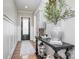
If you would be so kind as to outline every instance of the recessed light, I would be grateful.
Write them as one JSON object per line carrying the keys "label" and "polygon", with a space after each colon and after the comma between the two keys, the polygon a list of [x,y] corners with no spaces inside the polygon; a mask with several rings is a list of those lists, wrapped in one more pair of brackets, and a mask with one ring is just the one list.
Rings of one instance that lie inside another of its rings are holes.
{"label": "recessed light", "polygon": [[28,8],[27,4],[25,7],[26,8]]}

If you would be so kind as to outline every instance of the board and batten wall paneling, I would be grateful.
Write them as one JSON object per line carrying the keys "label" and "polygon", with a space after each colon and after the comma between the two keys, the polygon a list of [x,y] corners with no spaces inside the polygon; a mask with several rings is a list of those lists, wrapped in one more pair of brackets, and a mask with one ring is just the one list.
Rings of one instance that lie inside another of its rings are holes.
{"label": "board and batten wall paneling", "polygon": [[15,46],[18,40],[17,36],[18,37],[17,33],[18,34],[17,30],[18,32],[17,27],[18,29],[17,23],[18,19],[17,21],[17,9],[15,3],[15,1],[13,0],[3,0],[3,15],[4,13],[3,18],[3,59],[8,59],[9,58],[10,59],[11,56]]}
{"label": "board and batten wall paneling", "polygon": [[8,19],[9,18],[4,17],[3,20],[3,57],[4,59],[8,58],[6,59],[10,58],[10,54],[11,55],[14,48],[18,40],[17,37],[19,35],[16,34],[17,28],[17,27],[16,23],[13,22]]}
{"label": "board and batten wall paneling", "polygon": [[[9,43],[8,34],[7,36],[8,30],[7,32],[8,28],[7,29],[8,25],[8,22],[4,20],[3,21],[3,59],[4,59],[8,58],[9,52]],[[6,26],[6,27],[5,28],[5,26]]]}

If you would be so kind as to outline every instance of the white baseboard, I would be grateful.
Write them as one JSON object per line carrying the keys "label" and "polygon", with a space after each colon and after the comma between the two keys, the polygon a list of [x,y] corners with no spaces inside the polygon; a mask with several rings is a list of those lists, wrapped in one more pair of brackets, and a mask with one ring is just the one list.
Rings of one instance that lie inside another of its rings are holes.
{"label": "white baseboard", "polygon": [[12,49],[7,59],[11,59],[12,56],[17,44],[17,41],[16,43]]}

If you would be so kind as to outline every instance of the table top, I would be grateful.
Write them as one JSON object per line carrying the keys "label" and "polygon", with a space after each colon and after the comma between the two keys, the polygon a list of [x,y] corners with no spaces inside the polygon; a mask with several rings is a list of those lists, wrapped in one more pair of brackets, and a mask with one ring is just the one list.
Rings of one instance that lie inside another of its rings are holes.
{"label": "table top", "polygon": [[70,43],[62,42],[62,45],[54,44],[49,43],[48,41],[44,40],[41,38],[39,38],[39,40],[46,44],[55,50],[67,49],[71,49],[75,46],[71,44]]}

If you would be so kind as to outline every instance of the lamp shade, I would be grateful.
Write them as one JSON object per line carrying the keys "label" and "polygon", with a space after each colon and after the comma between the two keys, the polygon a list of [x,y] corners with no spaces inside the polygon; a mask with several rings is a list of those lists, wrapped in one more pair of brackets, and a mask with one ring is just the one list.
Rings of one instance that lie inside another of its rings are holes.
{"label": "lamp shade", "polygon": [[39,28],[43,28],[46,29],[46,22],[39,22]]}

